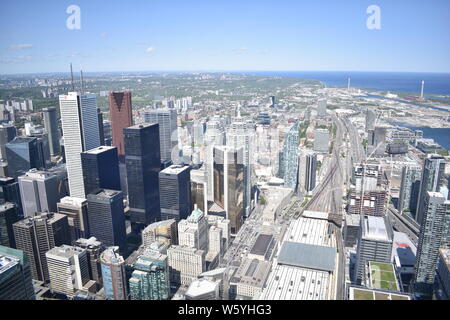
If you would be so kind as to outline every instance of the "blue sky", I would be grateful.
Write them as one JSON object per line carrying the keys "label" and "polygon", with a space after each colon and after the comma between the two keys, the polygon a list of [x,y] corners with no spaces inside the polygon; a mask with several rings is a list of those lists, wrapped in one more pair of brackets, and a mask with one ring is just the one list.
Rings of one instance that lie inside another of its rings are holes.
{"label": "blue sky", "polygon": [[[107,0],[42,0],[36,1],[14,0],[2,0],[0,4],[0,73],[60,72],[68,70],[69,63],[73,62],[75,71],[81,67],[88,72],[98,71],[201,70],[286,70],[450,72],[450,0],[419,1],[415,0],[317,0],[313,1],[217,0],[202,1],[190,0],[145,0]],[[77,4],[81,11],[81,30],[69,30],[66,26],[67,6]],[[381,8],[381,30],[370,30],[366,27],[367,7],[374,4]]]}

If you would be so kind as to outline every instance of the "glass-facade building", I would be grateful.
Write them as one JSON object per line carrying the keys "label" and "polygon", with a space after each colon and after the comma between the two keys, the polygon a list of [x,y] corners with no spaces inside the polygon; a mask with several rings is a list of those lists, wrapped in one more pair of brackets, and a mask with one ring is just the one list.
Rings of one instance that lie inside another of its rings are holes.
{"label": "glass-facade building", "polygon": [[8,170],[10,175],[15,178],[26,173],[29,170],[33,168],[44,169],[45,167],[44,157],[42,153],[42,149],[39,143],[38,138],[34,137],[17,137],[5,145],[7,161],[8,161]]}
{"label": "glass-facade building", "polygon": [[85,192],[87,194],[95,192],[101,189],[121,190],[118,155],[116,147],[105,146],[101,146],[81,153],[82,166]]}
{"label": "glass-facade building", "polygon": [[298,156],[299,134],[299,124],[298,122],[292,126],[287,135],[285,139],[283,151],[282,163],[279,164],[282,166],[281,172],[283,173],[284,185],[286,188],[296,189],[297,185],[298,175]]}
{"label": "glass-facade building", "polygon": [[153,222],[160,220],[159,180],[159,175],[161,164],[160,158],[159,129],[158,124],[144,124],[137,125],[124,129],[125,153],[125,159],[127,174],[128,196],[130,212],[130,220],[134,229],[140,229]]}
{"label": "glass-facade building", "polygon": [[243,203],[244,197],[244,173],[243,152],[243,148],[238,148],[238,149],[231,147],[217,146],[213,148],[214,161],[213,165],[214,175],[214,181],[213,188],[214,202],[222,208],[223,208],[226,214],[226,218],[230,220],[230,230],[232,234],[237,234],[243,223],[244,211]]}
{"label": "glass-facade building", "polygon": [[190,176],[190,166],[173,165],[159,172],[159,190],[161,214],[161,219],[164,220],[173,219],[179,221],[188,217],[191,211],[191,199]]}
{"label": "glass-facade building", "polygon": [[151,252],[140,256],[134,265],[134,270],[129,281],[130,295],[130,300],[165,300],[169,298],[170,290],[169,271],[167,255],[161,254],[157,252]]}

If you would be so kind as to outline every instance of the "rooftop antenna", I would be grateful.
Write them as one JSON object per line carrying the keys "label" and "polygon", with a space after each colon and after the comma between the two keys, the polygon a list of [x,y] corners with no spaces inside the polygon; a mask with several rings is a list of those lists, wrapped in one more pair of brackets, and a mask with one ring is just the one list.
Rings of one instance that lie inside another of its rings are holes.
{"label": "rooftop antenna", "polygon": [[75,91],[74,84],[73,74],[72,63],[70,63],[71,79],[72,89],[73,93]]}
{"label": "rooftop antenna", "polygon": [[84,94],[84,81],[82,69],[80,69],[81,77],[80,75],[81,79],[81,93]]}

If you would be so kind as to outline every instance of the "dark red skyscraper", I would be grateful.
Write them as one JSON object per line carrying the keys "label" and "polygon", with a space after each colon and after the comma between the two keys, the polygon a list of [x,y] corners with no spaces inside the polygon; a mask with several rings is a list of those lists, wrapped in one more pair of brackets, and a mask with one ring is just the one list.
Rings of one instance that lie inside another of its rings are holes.
{"label": "dark red skyscraper", "polygon": [[133,125],[132,112],[131,93],[129,90],[124,92],[109,92],[109,100],[110,118],[112,130],[112,145],[117,147],[120,162],[124,162],[125,153],[123,129],[129,127]]}

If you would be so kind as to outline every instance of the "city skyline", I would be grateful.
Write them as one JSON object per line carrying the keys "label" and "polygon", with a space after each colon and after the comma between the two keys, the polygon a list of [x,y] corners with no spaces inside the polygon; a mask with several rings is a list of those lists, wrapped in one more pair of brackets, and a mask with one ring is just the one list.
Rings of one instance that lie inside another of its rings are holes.
{"label": "city skyline", "polygon": [[[24,1],[5,3],[0,26],[5,32],[0,36],[0,74],[55,72],[65,72],[72,61],[76,69],[82,68],[94,72],[153,70],[158,71],[283,71],[288,70],[321,71],[437,72],[450,73],[450,63],[447,58],[450,51],[450,43],[444,40],[450,23],[446,17],[450,4],[446,1],[435,1],[432,7],[421,1],[400,1],[392,2],[381,0],[376,2],[368,1],[347,1],[343,2],[323,1],[319,3],[259,1],[212,3],[200,1],[187,3],[177,2],[170,6],[160,1],[151,2],[135,1],[131,7],[115,1],[104,2],[70,1],[29,3]],[[372,4],[379,8],[379,29],[369,29],[368,25],[373,15]],[[71,17],[75,11],[67,10],[73,5],[79,6],[79,25],[70,30]]]}

